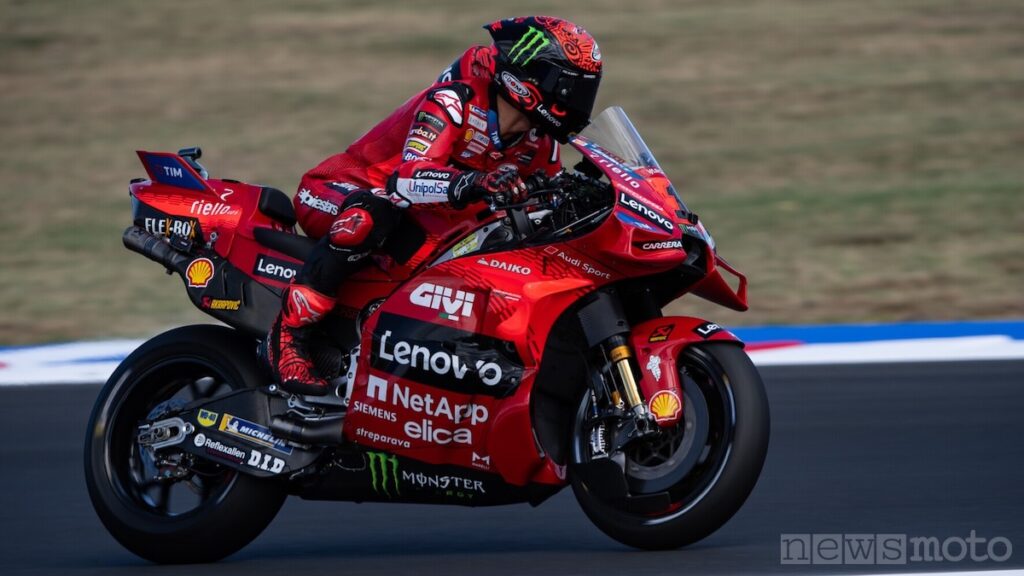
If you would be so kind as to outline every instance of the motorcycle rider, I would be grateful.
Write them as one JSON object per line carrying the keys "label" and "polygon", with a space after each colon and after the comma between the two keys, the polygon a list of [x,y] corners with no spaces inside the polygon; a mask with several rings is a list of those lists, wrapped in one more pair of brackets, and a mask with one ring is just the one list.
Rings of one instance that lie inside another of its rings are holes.
{"label": "motorcycle rider", "polygon": [[486,26],[494,44],[472,47],[446,69],[433,85],[417,94],[341,153],[328,158],[303,176],[294,202],[299,223],[308,235],[320,241],[283,296],[282,310],[268,336],[267,356],[275,378],[287,392],[309,395],[326,395],[329,384],[317,373],[307,348],[311,327],[334,308],[337,287],[394,233],[403,209],[428,210],[463,210],[471,203],[500,193],[517,200],[526,188],[520,176],[540,172],[552,176],[561,170],[558,146],[588,125],[601,75],[601,54],[592,36],[577,25],[554,17],[535,16],[500,20]]}

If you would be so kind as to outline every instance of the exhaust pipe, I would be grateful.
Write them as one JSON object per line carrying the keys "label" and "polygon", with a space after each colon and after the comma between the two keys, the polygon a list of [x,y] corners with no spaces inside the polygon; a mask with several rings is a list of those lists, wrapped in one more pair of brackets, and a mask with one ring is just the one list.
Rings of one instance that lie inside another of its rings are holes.
{"label": "exhaust pipe", "polygon": [[124,231],[123,238],[123,243],[125,247],[146,257],[172,270],[179,269],[189,258],[185,255],[177,251],[161,237],[148,232],[138,226],[131,226]]}
{"label": "exhaust pipe", "polygon": [[315,445],[338,445],[342,443],[343,437],[342,431],[343,427],[344,415],[315,420],[303,421],[292,420],[282,416],[272,416],[270,430],[277,436],[298,442]]}

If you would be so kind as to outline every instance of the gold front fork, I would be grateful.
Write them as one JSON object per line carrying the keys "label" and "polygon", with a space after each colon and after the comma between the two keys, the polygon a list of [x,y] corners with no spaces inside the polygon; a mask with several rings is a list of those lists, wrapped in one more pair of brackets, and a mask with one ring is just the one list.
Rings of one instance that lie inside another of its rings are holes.
{"label": "gold front fork", "polygon": [[619,380],[625,394],[627,406],[638,416],[646,417],[649,413],[640,393],[639,387],[629,362],[633,355],[631,347],[626,344],[618,344],[609,351],[609,357],[619,376]]}

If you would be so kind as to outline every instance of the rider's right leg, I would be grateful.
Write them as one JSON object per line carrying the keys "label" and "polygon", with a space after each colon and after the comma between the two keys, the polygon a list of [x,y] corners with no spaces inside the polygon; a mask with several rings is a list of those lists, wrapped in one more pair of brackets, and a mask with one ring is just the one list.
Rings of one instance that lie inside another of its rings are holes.
{"label": "rider's right leg", "polygon": [[346,198],[341,211],[324,237],[318,242],[303,268],[283,295],[282,310],[270,331],[267,349],[268,360],[274,376],[284,390],[295,394],[310,395],[325,395],[330,389],[328,383],[317,371],[308,349],[314,326],[334,308],[337,289],[345,279],[363,265],[367,256],[384,242],[394,227],[396,218],[393,207],[389,201],[375,196],[369,192],[356,192]]}

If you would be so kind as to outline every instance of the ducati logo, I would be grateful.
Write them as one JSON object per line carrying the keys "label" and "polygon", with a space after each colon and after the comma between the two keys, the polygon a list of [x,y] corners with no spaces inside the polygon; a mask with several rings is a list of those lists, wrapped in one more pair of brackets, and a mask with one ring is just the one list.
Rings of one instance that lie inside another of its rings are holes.
{"label": "ducati logo", "polygon": [[442,318],[457,321],[463,318],[468,318],[472,316],[475,296],[473,293],[460,290],[454,290],[450,287],[440,286],[430,283],[422,283],[410,295],[410,302],[417,306],[440,311]]}

